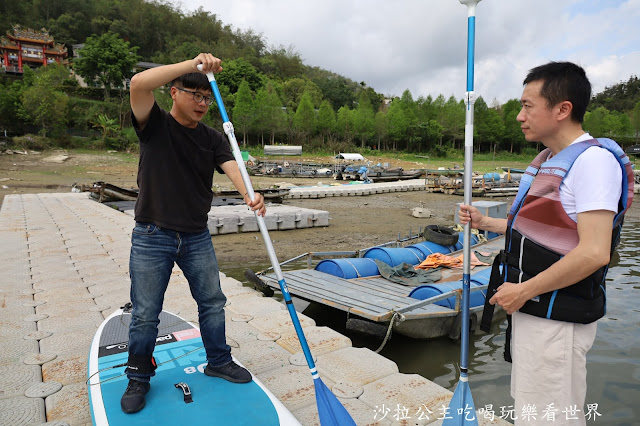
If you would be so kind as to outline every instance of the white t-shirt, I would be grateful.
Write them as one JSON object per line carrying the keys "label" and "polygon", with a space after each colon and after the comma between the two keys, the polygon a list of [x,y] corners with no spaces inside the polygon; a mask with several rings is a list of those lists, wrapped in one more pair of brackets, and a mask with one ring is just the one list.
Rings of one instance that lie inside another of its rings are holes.
{"label": "white t-shirt", "polygon": [[[622,190],[622,170],[615,156],[606,149],[598,147],[592,147],[583,152],[576,160],[561,184],[559,189],[561,202],[565,211],[577,223],[577,213],[598,210],[618,211],[618,204]],[[575,140],[572,144],[587,140],[594,139],[586,133]]]}

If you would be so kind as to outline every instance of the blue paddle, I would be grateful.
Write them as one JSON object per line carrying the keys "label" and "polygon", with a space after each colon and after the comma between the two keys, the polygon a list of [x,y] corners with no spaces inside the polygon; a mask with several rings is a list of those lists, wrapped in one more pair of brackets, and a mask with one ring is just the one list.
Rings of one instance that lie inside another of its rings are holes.
{"label": "blue paddle", "polygon": [[[326,426],[336,425],[355,426],[355,422],[347,411],[337,398],[326,386],[320,378],[318,373],[292,301],[277,258],[263,217],[255,212],[255,216],[261,233],[274,271],[302,348],[313,379],[318,412],[321,425]],[[213,73],[210,72],[206,74],[223,121],[223,127],[231,145],[233,154],[238,166],[249,197],[254,201],[255,194],[240,151],[234,132],[233,126],[229,119],[216,81]],[[201,63],[197,69],[202,70]]]}
{"label": "blue paddle", "polygon": [[[472,396],[468,381],[469,324],[470,286],[470,246],[471,228],[469,222],[464,227],[463,254],[463,290],[462,299],[461,356],[459,381],[449,405],[449,414],[443,422],[443,426],[460,425],[478,425]],[[470,206],[472,202],[472,173],[473,151],[473,127],[475,95],[474,91],[474,55],[475,33],[475,15],[476,5],[482,0],[458,0],[468,7],[467,77],[465,135],[464,197],[464,203]]]}

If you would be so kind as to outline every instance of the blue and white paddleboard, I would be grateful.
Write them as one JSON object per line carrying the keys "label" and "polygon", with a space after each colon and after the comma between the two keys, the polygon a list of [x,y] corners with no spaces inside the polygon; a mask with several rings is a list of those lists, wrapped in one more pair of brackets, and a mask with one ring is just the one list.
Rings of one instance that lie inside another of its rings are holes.
{"label": "blue and white paddleboard", "polygon": [[[223,379],[206,376],[204,372],[207,362],[199,328],[171,313],[162,310],[154,355],[158,367],[151,381],[151,388],[146,397],[146,406],[139,413],[127,414],[121,411],[120,400],[128,384],[124,366],[100,371],[106,368],[127,363],[128,331],[131,315],[120,309],[109,316],[97,330],[90,349],[88,369],[89,381],[89,396],[93,423],[98,426],[131,424],[140,425],[196,425],[200,424],[239,425],[299,425],[298,421],[275,396],[254,377],[252,382],[244,384],[234,384]],[[192,402],[186,402],[185,392],[176,385],[184,382],[190,390]]]}

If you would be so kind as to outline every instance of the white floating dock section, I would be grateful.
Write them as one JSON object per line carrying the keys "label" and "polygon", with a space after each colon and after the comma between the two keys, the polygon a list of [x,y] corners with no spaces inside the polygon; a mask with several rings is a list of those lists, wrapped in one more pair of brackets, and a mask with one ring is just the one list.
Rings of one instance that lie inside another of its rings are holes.
{"label": "white floating dock section", "polygon": [[[131,232],[134,225],[132,217],[88,198],[85,193],[6,195],[0,210],[0,377],[0,425],[20,426],[45,423],[71,426],[92,424],[86,383],[87,359],[92,337],[102,320],[129,301],[130,282],[128,273]],[[350,339],[326,327],[318,327],[312,318],[298,314],[323,381],[346,407],[358,425],[422,425],[436,422],[452,396],[451,392],[416,374],[401,374],[394,362],[366,348],[354,348]],[[229,300],[225,309],[227,341],[236,357],[255,372],[257,376],[305,426],[319,424],[312,379],[294,335],[294,329],[284,305],[273,298],[266,298],[260,293],[221,273],[221,288]],[[197,306],[190,294],[187,281],[179,269],[175,268],[166,292],[164,308],[190,321],[198,321]],[[392,412],[387,414],[380,407],[402,407],[411,418],[395,419]],[[480,425],[508,424],[501,420],[489,421],[477,412]]]}
{"label": "white floating dock section", "polygon": [[[329,226],[329,213],[325,211],[304,208],[277,204],[267,204],[267,213],[264,218],[268,231],[290,230],[294,229]],[[208,214],[208,221],[207,226],[211,235],[227,234],[245,232],[259,232],[259,228],[253,211],[249,210],[245,204],[229,206],[213,206]],[[134,209],[123,211],[130,216],[134,217]]]}
{"label": "white floating dock section", "polygon": [[425,179],[412,179],[410,180],[403,180],[392,182],[385,182],[365,184],[349,184],[320,186],[300,187],[291,187],[289,193],[285,198],[292,199],[300,199],[332,197],[362,196],[395,192],[401,192],[425,190]]}

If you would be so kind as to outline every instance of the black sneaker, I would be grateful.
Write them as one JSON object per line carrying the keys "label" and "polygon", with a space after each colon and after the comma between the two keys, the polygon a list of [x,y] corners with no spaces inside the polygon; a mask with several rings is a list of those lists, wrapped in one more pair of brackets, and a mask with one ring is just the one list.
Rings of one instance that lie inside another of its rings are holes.
{"label": "black sneaker", "polygon": [[121,399],[121,405],[122,411],[129,414],[131,413],[135,413],[143,409],[145,405],[145,396],[150,388],[150,383],[130,379],[126,390]]}
{"label": "black sneaker", "polygon": [[204,373],[209,376],[215,377],[219,377],[231,382],[236,383],[247,383],[252,381],[252,377],[250,372],[244,368],[238,365],[235,362],[231,361],[227,364],[219,367],[214,367],[209,364],[206,366]]}

